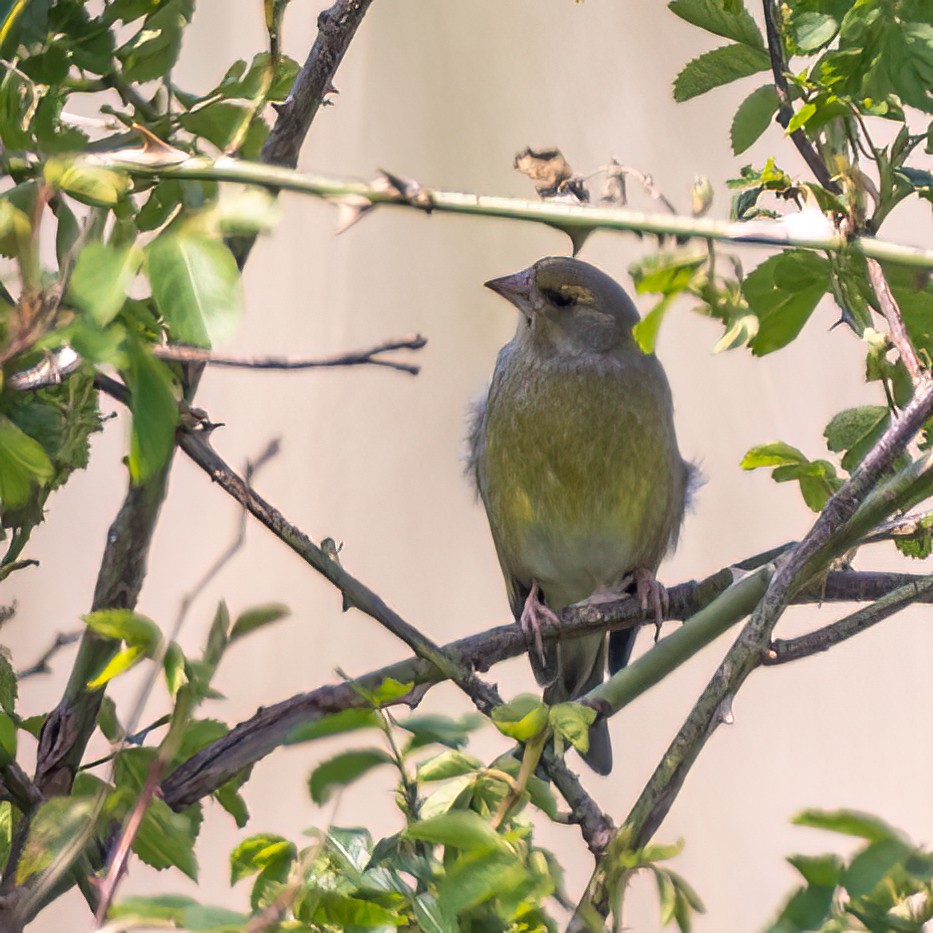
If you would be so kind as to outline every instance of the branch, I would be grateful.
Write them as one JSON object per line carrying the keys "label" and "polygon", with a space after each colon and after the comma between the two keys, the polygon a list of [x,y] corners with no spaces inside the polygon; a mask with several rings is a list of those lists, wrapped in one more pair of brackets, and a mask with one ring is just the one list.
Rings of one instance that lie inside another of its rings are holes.
{"label": "branch", "polygon": [[61,649],[74,643],[82,637],[82,631],[75,631],[67,633],[58,633],[51,645],[34,664],[27,668],[21,670],[16,673],[17,681],[30,677],[51,672],[50,662]]}
{"label": "branch", "polygon": [[[85,684],[101,670],[113,650],[112,643],[87,629],[63,697],[42,728],[37,756],[36,781],[40,791],[48,795],[68,793],[94,727],[105,691],[88,692]],[[371,0],[338,0],[319,20],[319,35],[260,156],[265,161],[284,161],[293,165],[314,116],[353,35]],[[148,552],[160,508],[166,493],[171,457],[162,469],[142,485],[131,486],[108,535],[91,609],[134,607],[145,576]],[[19,899],[11,896],[9,903],[0,906],[0,924],[18,921]],[[239,254],[241,267],[250,249],[246,246]],[[356,23],[351,30],[338,28],[343,21]],[[333,27],[326,26],[333,17]]]}
{"label": "branch", "polygon": [[414,182],[402,183],[385,175],[373,183],[337,177],[305,174],[289,169],[227,158],[212,160],[196,156],[176,165],[157,166],[121,161],[119,150],[106,156],[94,155],[93,163],[147,177],[211,180],[249,184],[306,194],[336,202],[361,214],[370,207],[388,204],[433,213],[449,213],[503,218],[546,224],[573,236],[599,229],[625,231],[777,247],[792,247],[839,252],[850,249],[863,255],[921,268],[933,268],[933,250],[905,246],[867,236],[856,236],[849,240],[828,221],[801,231],[796,214],[784,219],[728,222],[658,213],[647,213],[618,208],[485,196],[427,189]]}
{"label": "branch", "polygon": [[204,363],[215,366],[254,369],[294,370],[365,365],[383,366],[414,375],[420,372],[420,366],[382,358],[382,354],[402,349],[415,350],[422,349],[428,341],[420,335],[412,337],[386,341],[370,348],[330,357],[311,359],[290,358],[274,356],[256,357],[217,356],[209,350],[181,345],[153,346],[152,355],[164,360],[192,363]]}
{"label": "branch", "polygon": [[[764,17],[766,28],[767,43],[775,89],[779,100],[779,107],[777,115],[778,122],[786,129],[794,115],[789,93],[783,51],[783,40],[775,19],[774,0],[763,0]],[[825,164],[802,129],[798,128],[788,135],[822,187],[834,193],[840,193],[840,188],[833,180]]]}
{"label": "branch", "polygon": [[897,350],[912,380],[916,383],[924,370],[907,330],[899,307],[891,291],[881,266],[875,259],[868,257],[866,261],[868,276],[882,312],[888,324],[890,338]]}
{"label": "branch", "polygon": [[333,91],[333,78],[356,32],[373,0],[338,0],[330,8],[321,12],[317,18],[318,33],[314,43],[286,101],[278,109],[278,118],[262,149],[261,162],[292,167],[297,164],[300,149],[314,118],[326,95]]}
{"label": "branch", "polygon": [[[851,544],[854,536],[862,537],[891,512],[914,505],[916,496],[929,494],[933,463],[928,455],[874,490],[875,486],[933,412],[933,383],[926,376],[917,386],[915,396],[874,445],[847,482],[832,497],[806,536],[788,552],[753,614],[717,669],[634,805],[623,827],[635,848],[645,845],[667,814],[697,756],[720,723],[730,721],[732,699],[753,670],[764,660],[773,628],[794,595],[837,554]],[[611,866],[603,858],[593,873],[570,929],[585,929],[583,918],[591,908],[606,916],[609,910]]]}
{"label": "branch", "polygon": [[890,592],[870,605],[831,624],[802,636],[788,640],[778,639],[773,642],[763,661],[766,666],[778,665],[820,653],[864,631],[898,612],[905,607],[926,597],[933,593],[933,574],[910,582]]}

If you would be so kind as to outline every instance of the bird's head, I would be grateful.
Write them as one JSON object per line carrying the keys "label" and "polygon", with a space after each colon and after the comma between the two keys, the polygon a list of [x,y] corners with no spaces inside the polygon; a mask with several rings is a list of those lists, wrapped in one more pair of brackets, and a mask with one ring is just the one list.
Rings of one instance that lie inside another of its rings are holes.
{"label": "bird's head", "polygon": [[632,301],[616,281],[590,264],[568,257],[546,257],[521,272],[488,281],[484,284],[513,303],[523,315],[516,335],[520,342],[531,342],[540,350],[564,354],[608,353],[633,343],[632,328],[640,319]]}

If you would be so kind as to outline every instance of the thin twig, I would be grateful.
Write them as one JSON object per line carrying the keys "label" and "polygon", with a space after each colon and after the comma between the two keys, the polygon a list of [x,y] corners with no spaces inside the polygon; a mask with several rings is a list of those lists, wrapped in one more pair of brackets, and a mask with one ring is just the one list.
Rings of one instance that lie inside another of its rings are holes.
{"label": "thin twig", "polygon": [[58,633],[50,647],[41,655],[39,659],[30,666],[17,672],[17,679],[21,681],[26,678],[51,672],[50,662],[61,649],[74,643],[82,637],[82,631],[75,631],[67,633]]}
{"label": "thin twig", "polygon": [[912,380],[917,383],[924,370],[904,323],[900,309],[887,281],[882,266],[874,259],[869,256],[866,260],[868,277],[879,303],[883,315],[888,325],[890,338],[897,350]]}
{"label": "thin twig", "polygon": [[[771,63],[775,89],[779,100],[778,121],[786,129],[794,115],[786,75],[783,40],[776,20],[774,0],[763,0],[763,5],[768,51]],[[793,143],[822,187],[835,193],[840,193],[840,188],[833,180],[825,164],[802,129],[798,128],[789,135]]]}
{"label": "thin twig", "polygon": [[867,606],[831,624],[799,637],[787,640],[779,639],[773,641],[763,660],[764,665],[773,666],[804,658],[822,652],[862,632],[933,592],[933,574],[914,581],[889,593]]}
{"label": "thin twig", "polygon": [[424,347],[428,341],[420,335],[413,337],[386,341],[371,348],[324,358],[291,358],[276,356],[256,356],[252,357],[220,356],[209,350],[181,345],[153,346],[152,354],[164,360],[201,363],[216,366],[252,369],[295,370],[363,365],[381,366],[416,375],[421,371],[419,366],[390,359],[382,358],[382,354],[399,350],[418,350]]}
{"label": "thin twig", "polygon": [[[96,923],[102,924],[125,872],[131,847],[141,827],[144,815],[158,789],[168,760],[163,747],[150,766],[145,782],[116,842],[105,876],[99,882],[99,902],[96,914]],[[163,642],[154,660],[151,671],[141,689],[135,706],[126,726],[126,733],[134,733],[151,692],[162,673],[162,662],[168,645],[176,641],[193,603],[241,549],[245,540],[247,524],[247,513],[244,508],[240,513],[234,538],[181,601],[171,633]],[[245,482],[248,489],[257,464],[263,465],[273,457],[278,449],[278,441],[272,441],[254,463],[248,463],[245,472]],[[115,754],[130,744],[132,737],[128,735],[119,744]]]}

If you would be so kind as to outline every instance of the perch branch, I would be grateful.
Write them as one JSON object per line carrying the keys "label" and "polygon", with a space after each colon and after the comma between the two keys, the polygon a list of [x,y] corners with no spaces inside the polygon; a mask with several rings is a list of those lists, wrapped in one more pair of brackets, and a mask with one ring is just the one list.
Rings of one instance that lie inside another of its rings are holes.
{"label": "perch branch", "polygon": [[[263,757],[282,744],[293,727],[350,706],[356,707],[388,677],[413,686],[412,695],[397,702],[412,702],[412,696],[420,699],[424,687],[444,679],[435,666],[420,658],[412,658],[373,672],[348,685],[325,687],[266,708],[179,767],[163,784],[163,792],[170,805],[181,808],[210,793],[243,768]],[[244,486],[200,436],[190,436],[181,446],[198,466],[313,568],[325,567],[325,574],[351,604],[356,604],[360,585],[277,510]],[[823,580],[802,589],[792,597],[796,604],[874,599],[920,578],[910,575],[832,571]],[[544,623],[541,630],[544,638],[575,638],[608,628],[615,630],[650,623],[634,599],[621,600],[563,610],[559,624]],[[485,671],[499,661],[522,654],[527,648],[523,635],[515,625],[504,625],[442,647],[440,652],[467,670]],[[669,618],[683,619],[694,615],[728,589],[735,578],[728,567],[704,580],[670,588]],[[761,562],[750,558],[742,564],[755,565]]]}

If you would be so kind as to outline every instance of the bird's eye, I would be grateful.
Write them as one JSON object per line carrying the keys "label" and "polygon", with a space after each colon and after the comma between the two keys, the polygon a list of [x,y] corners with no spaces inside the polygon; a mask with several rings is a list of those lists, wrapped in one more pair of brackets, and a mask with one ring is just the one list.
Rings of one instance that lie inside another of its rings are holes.
{"label": "bird's eye", "polygon": [[553,289],[545,289],[544,294],[548,301],[552,304],[558,307],[568,307],[573,304],[575,300],[573,295],[565,292]]}

